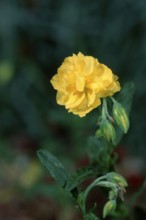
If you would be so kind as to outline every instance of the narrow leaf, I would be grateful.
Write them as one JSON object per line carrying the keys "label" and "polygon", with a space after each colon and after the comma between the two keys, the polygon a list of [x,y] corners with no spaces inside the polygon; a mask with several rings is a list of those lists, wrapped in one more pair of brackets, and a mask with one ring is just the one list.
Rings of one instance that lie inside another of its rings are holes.
{"label": "narrow leaf", "polygon": [[74,174],[70,176],[65,187],[66,190],[69,191],[70,191],[76,187],[87,179],[91,178],[95,176],[99,175],[103,172],[100,167],[100,170],[99,168],[96,164],[96,166],[91,164],[92,165],[90,165],[86,167],[82,168],[74,173]]}
{"label": "narrow leaf", "polygon": [[60,186],[64,187],[67,181],[69,176],[66,170],[59,160],[49,152],[45,150],[38,150],[37,153],[38,156],[43,165],[45,166],[50,173],[53,178],[58,182]]}

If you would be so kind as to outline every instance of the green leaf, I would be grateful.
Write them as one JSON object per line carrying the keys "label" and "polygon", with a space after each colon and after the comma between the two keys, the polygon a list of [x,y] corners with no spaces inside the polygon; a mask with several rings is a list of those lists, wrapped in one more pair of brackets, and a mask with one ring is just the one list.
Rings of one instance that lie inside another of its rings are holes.
{"label": "green leaf", "polygon": [[88,166],[81,169],[77,171],[72,175],[69,178],[65,187],[66,190],[69,191],[70,191],[76,187],[80,184],[87,179],[88,179],[95,176],[100,175],[102,172],[101,168],[100,170],[99,168],[96,164],[96,167],[93,163],[93,166],[92,164]]}
{"label": "green leaf", "polygon": [[127,113],[129,114],[131,109],[132,102],[134,93],[135,93],[135,84],[132,82],[127,82],[129,83],[125,83],[122,89],[118,94],[116,99],[125,107]]}
{"label": "green leaf", "polygon": [[66,170],[62,164],[58,160],[58,159],[49,152],[45,150],[38,150],[37,153],[38,156],[43,165],[45,166],[50,173],[53,178],[58,182],[60,186],[64,187],[69,177],[69,176]]}
{"label": "green leaf", "polygon": [[[135,91],[135,87],[134,83],[130,82],[127,83],[123,86],[121,91],[120,92],[117,96],[115,96],[117,101],[122,104],[124,108],[125,108],[128,115],[130,114],[130,112],[132,104],[133,96]],[[124,134],[123,133],[120,128],[116,125],[115,126],[116,134],[116,138],[115,145],[118,145],[122,138]]]}

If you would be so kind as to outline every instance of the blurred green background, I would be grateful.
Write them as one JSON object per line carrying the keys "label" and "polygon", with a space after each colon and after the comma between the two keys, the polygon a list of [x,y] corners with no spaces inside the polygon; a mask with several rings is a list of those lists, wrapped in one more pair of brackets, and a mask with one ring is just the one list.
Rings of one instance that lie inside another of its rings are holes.
{"label": "blurred green background", "polygon": [[[145,117],[146,111],[146,88],[145,84],[146,80],[146,1],[142,0],[126,0],[122,1],[116,0],[69,0],[1,0],[0,3],[0,167],[0,220],[47,220],[61,219],[66,220],[81,219],[76,212],[70,203],[67,196],[56,186],[50,176],[37,159],[36,150],[40,148],[44,148],[49,150],[57,156],[71,171],[87,163],[85,146],[88,136],[93,134],[96,128],[95,124],[97,112],[95,110],[82,119],[66,112],[64,108],[56,104],[55,97],[56,93],[49,82],[66,56],[69,56],[80,51],[85,54],[97,57],[100,61],[108,66],[119,76],[121,85],[128,81],[133,81],[136,86],[136,91],[133,102],[133,106],[130,117],[131,125],[128,135],[125,136],[120,146],[120,154],[125,162],[117,168],[127,175],[132,175],[131,183],[135,187],[145,175],[146,169],[144,162],[146,158],[146,121]],[[131,171],[134,167],[135,173]]]}

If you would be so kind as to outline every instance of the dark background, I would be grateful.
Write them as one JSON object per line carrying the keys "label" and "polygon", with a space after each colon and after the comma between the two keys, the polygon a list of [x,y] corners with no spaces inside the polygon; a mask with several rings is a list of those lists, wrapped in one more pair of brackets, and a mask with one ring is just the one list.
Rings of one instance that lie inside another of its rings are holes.
{"label": "dark background", "polygon": [[130,166],[136,170],[132,184],[137,185],[143,176],[145,176],[145,167],[144,162],[146,158],[146,124],[145,120],[146,104],[146,88],[145,84],[146,80],[146,1],[142,0],[126,0],[122,1],[116,0],[72,0],[68,1],[64,0],[1,0],[0,3],[0,163],[1,167],[0,172],[0,219],[6,220],[41,219],[62,219],[66,220],[77,219],[77,215],[62,191],[55,186],[53,181],[37,159],[36,150],[40,148],[46,148],[59,157],[62,162],[72,171],[80,166],[86,164],[86,154],[85,145],[87,137],[93,134],[96,128],[96,110],[93,111],[84,118],[80,118],[69,113],[62,107],[57,105],[55,99],[56,93],[49,82],[52,76],[56,73],[57,69],[61,64],[64,58],[80,51],[86,55],[90,55],[95,57],[108,66],[119,76],[121,85],[128,81],[132,81],[137,85],[130,117],[131,125],[129,132],[124,138],[120,146],[120,155],[126,159],[121,169],[130,170]]}

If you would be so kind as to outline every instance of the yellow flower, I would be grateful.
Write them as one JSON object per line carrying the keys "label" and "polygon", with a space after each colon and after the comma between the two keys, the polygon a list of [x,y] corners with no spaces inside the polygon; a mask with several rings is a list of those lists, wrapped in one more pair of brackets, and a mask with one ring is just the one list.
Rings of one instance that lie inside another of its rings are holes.
{"label": "yellow flower", "polygon": [[118,77],[112,73],[112,72],[108,67],[103,64],[99,63],[98,60],[91,56],[84,56],[80,51],[77,55],[73,54],[73,56],[67,57],[59,68],[57,74],[52,77],[51,82],[53,86],[57,91],[57,104],[64,105],[66,109],[74,114],[78,115],[81,117],[85,116],[88,113],[101,104],[100,98],[111,96],[116,92],[120,90],[120,85],[118,81]]}

